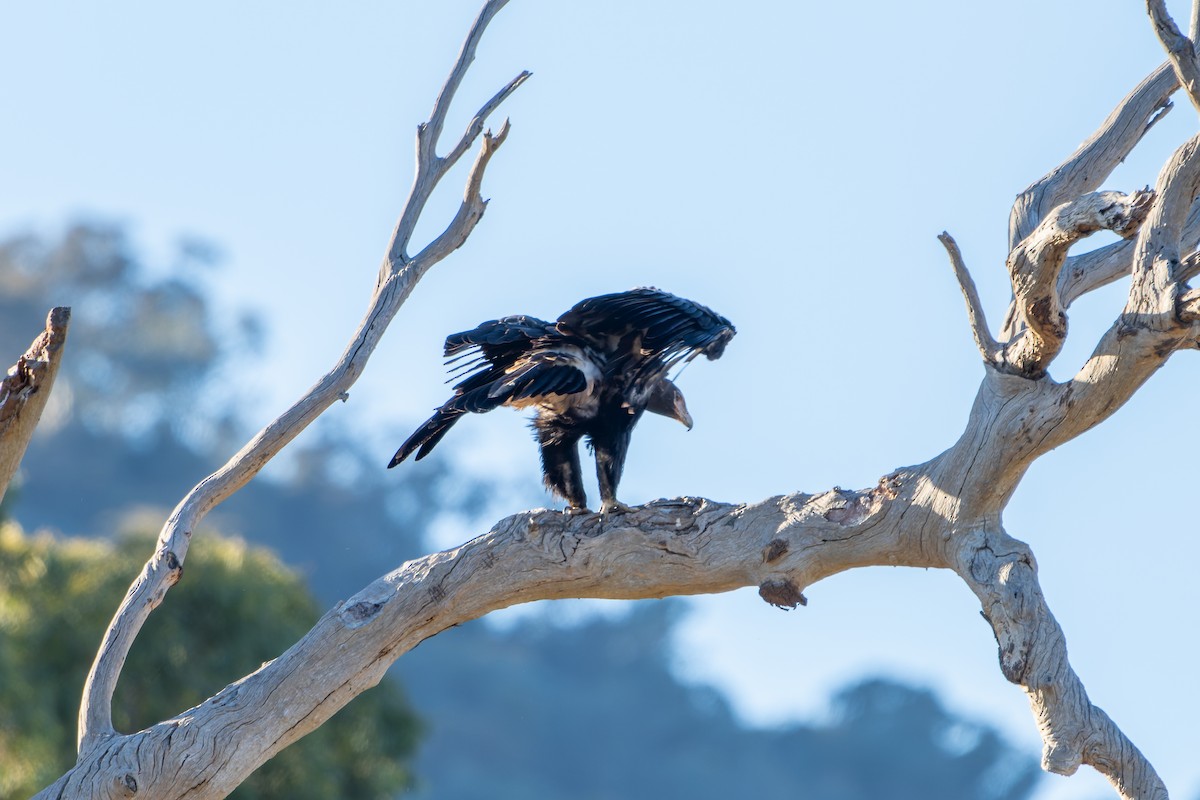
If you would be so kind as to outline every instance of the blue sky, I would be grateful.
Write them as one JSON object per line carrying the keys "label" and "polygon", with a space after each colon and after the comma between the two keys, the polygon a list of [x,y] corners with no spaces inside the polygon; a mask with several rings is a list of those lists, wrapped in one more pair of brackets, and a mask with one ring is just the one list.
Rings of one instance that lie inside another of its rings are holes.
{"label": "blue sky", "polygon": [[[650,284],[698,299],[734,320],[740,332],[721,362],[695,362],[681,380],[697,425],[690,433],[662,419],[642,423],[621,490],[627,502],[684,494],[748,501],[787,491],[869,486],[895,467],[926,461],[958,438],[982,373],[958,291],[936,235],[946,229],[958,239],[994,323],[1006,305],[1005,234],[1012,197],[1067,156],[1163,56],[1139,2],[1015,0],[1006,4],[918,3],[571,3],[513,0],[490,28],[447,128],[455,133],[480,103],[523,68],[535,74],[503,108],[514,128],[484,181],[490,209],[468,244],[425,278],[338,415],[369,438],[385,464],[402,432],[445,398],[439,346],[445,334],[509,312],[552,318],[586,295]],[[477,8],[477,2],[398,3],[8,4],[0,14],[0,102],[5,110],[0,168],[0,235],[30,227],[50,232],[80,213],[125,220],[148,251],[165,253],[179,235],[207,236],[225,249],[227,266],[211,279],[224,302],[265,310],[272,336],[265,356],[240,363],[265,423],[332,365],[365,308],[380,257],[411,178],[413,128],[427,113]],[[1036,463],[1012,501],[1004,523],[1036,551],[1043,586],[1087,689],[1150,758],[1178,797],[1200,792],[1194,747],[1197,582],[1193,463],[1183,446],[1190,397],[1200,386],[1200,363],[1181,353],[1111,421]],[[971,593],[952,574],[881,568],[842,574],[807,589],[809,607],[784,615],[747,592],[700,599],[680,638],[680,669],[725,688],[748,719],[767,723],[820,712],[829,690],[860,675],[886,671],[938,687],[956,710],[990,720],[1033,750],[1039,745],[1023,694],[999,675],[994,642]],[[538,484],[536,452],[516,414],[473,418],[446,442],[472,468],[503,469],[517,483]],[[1127,191],[1153,183],[1164,158],[1198,123],[1182,99],[1105,187]],[[1052,374],[1067,378],[1123,304],[1120,285],[1084,298],[1072,310],[1070,339]],[[1044,798],[1111,797],[1107,784],[1088,770],[1070,780],[1048,779]],[[439,232],[461,189],[459,174],[428,209],[423,233]],[[476,529],[441,532],[465,540]]]}

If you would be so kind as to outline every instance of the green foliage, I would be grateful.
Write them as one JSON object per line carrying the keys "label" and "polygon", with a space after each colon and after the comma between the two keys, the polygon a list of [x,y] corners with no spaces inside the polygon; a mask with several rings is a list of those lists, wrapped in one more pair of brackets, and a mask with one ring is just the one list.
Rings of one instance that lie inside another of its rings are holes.
{"label": "green foliage", "polygon": [[[83,680],[103,630],[129,584],[154,545],[149,535],[128,535],[115,542],[56,539],[48,535],[27,536],[13,523],[0,527],[0,799],[24,798],[55,779],[73,763],[75,721]],[[147,623],[130,654],[114,702],[114,721],[119,730],[136,730],[182,712],[285,650],[316,622],[319,611],[300,578],[266,551],[248,547],[244,542],[207,532],[197,537],[187,559],[186,576]],[[270,798],[389,798],[409,784],[408,761],[414,750],[419,728],[394,682],[377,687],[258,770],[231,796],[243,800]]]}

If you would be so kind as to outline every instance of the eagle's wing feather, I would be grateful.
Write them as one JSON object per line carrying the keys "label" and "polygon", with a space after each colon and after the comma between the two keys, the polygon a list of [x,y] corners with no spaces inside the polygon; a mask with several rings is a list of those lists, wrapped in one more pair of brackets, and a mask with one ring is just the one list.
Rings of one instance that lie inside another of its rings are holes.
{"label": "eagle's wing feather", "polygon": [[591,384],[588,374],[599,375],[595,365],[576,347],[563,346],[538,350],[521,359],[508,370],[502,379],[492,382],[487,394],[500,402],[519,407],[534,404],[553,395],[569,395],[588,391]]}
{"label": "eagle's wing feather", "polygon": [[625,292],[598,296],[582,301],[558,319],[557,326],[560,332],[578,335],[595,347],[614,357],[631,359],[639,372],[665,366],[683,356],[691,357],[703,351],[710,359],[719,357],[736,331],[729,320],[700,304],[654,288],[641,288]]}
{"label": "eagle's wing feather", "polygon": [[444,356],[451,361],[476,353],[488,359],[511,352],[525,352],[529,350],[532,342],[553,332],[554,324],[526,315],[513,315],[482,323],[474,329],[449,335],[446,339],[444,347]]}

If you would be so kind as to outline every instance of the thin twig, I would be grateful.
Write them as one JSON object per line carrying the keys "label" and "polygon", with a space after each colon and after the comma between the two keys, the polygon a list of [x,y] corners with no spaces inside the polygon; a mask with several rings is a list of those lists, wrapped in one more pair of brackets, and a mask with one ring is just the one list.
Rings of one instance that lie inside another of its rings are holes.
{"label": "thin twig", "polygon": [[451,225],[415,257],[414,261],[438,261],[462,245],[486,209],[487,201],[481,197],[481,184],[484,171],[494,152],[499,148],[506,138],[510,129],[510,120],[506,119],[497,134],[493,135],[490,131],[484,131],[481,148],[468,176],[462,203]]}
{"label": "thin twig", "polygon": [[953,269],[967,306],[968,319],[976,345],[985,363],[996,365],[1001,348],[998,343],[992,336],[988,327],[984,310],[975,284],[966,266],[957,243],[948,232],[943,231],[938,237],[948,253]]}
{"label": "thin twig", "polygon": [[480,134],[487,119],[501,103],[533,74],[528,71],[523,71],[485,103],[469,122],[460,140],[448,155],[441,160],[446,163],[445,169],[452,167]]}

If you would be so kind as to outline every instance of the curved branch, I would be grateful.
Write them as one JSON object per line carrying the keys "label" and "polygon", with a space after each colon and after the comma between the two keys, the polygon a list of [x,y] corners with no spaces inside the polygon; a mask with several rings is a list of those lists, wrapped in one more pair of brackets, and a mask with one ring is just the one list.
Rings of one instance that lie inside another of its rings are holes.
{"label": "curved branch", "polygon": [[873,491],[778,496],[753,505],[729,505],[691,498],[657,502],[622,515],[567,515],[554,511],[526,512],[502,520],[490,532],[459,547],[408,562],[333,608],[307,635],[277,659],[176,718],[122,738],[100,754],[85,754],[74,770],[38,797],[92,797],[130,776],[141,795],[162,800],[186,796],[190,800],[223,797],[261,763],[320,724],[358,694],[377,683],[393,661],[425,639],[448,628],[500,608],[537,599],[572,597],[632,598],[716,592],[757,584],[767,601],[790,606],[802,602],[802,587],[836,572],[867,564],[942,566],[933,549],[920,547],[922,514],[906,514],[898,496],[912,501],[920,484],[895,476]]}
{"label": "curved branch", "polygon": [[4,496],[8,486],[16,472],[50,395],[61,361],[70,319],[70,309],[66,307],[54,307],[48,314],[43,332],[39,334],[0,383],[0,501]]}
{"label": "curved branch", "polygon": [[1074,774],[1082,763],[1090,765],[1107,777],[1124,799],[1167,800],[1167,790],[1151,764],[1102,710],[1092,704],[1080,679],[1068,661],[1065,636],[1046,603],[1038,581],[1036,563],[1028,547],[999,530],[979,530],[959,539],[955,570],[980,599],[984,617],[992,627],[998,644],[1001,669],[1006,678],[1026,691],[1044,743],[1042,767],[1061,776]]}
{"label": "curved branch", "polygon": [[[965,447],[957,447],[926,464],[891,473],[870,490],[781,495],[753,504],[731,505],[693,498],[658,501],[619,515],[568,515],[552,511],[525,512],[503,519],[487,533],[459,547],[408,562],[329,611],[306,636],[278,658],[180,716],[118,740],[101,753],[85,753],[77,767],[37,797],[103,797],[113,787],[136,786],[139,793],[161,800],[222,798],[265,760],[318,726],[357,695],[378,682],[395,659],[436,633],[501,608],[538,599],[584,597],[629,599],[718,592],[757,585],[764,601],[789,609],[806,603],[803,589],[826,577],[856,567],[883,565],[955,569],[977,593],[1001,640],[1004,673],[1051,699],[1070,697],[1079,680],[1070,672],[1029,672],[1046,664],[1039,642],[1048,613],[1026,574],[1014,579],[1012,561],[1034,562],[1026,547],[982,532],[994,528],[1002,499],[990,493],[990,464],[976,470]],[[1072,747],[1082,742],[1082,761],[1131,783],[1136,775],[1154,775],[1131,746],[1114,752],[1109,720],[1098,714],[1068,717],[1051,702],[1043,732],[1049,748],[1066,735]],[[1056,745],[1050,768],[1067,771],[1071,752]],[[999,424],[982,444],[987,449],[1012,432]],[[1033,382],[1007,377],[1017,392],[1026,392]],[[1048,657],[1061,652],[1061,637],[1050,636]],[[951,497],[943,487],[961,485],[960,498]],[[1159,797],[1138,788],[1126,797]]]}
{"label": "curved branch", "polygon": [[1135,233],[1150,209],[1152,194],[1146,190],[1127,195],[1116,192],[1096,192],[1057,207],[1023,240],[1011,251],[1007,264],[1014,293],[1013,302],[1027,328],[1022,335],[1008,344],[1002,358],[1017,373],[1032,376],[1042,375],[1060,350],[1067,334],[1067,320],[1064,307],[1058,295],[1059,278],[1068,249],[1077,241],[1099,230],[1108,229],[1126,237]]}
{"label": "curved branch", "polygon": [[1083,194],[1096,190],[1129,154],[1147,132],[1171,107],[1170,97],[1180,86],[1169,62],[1157,68],[1123,99],[1093,135],[1078,148],[1069,158],[1018,196],[1010,213],[1009,234],[1010,249],[1029,236],[1052,209]]}
{"label": "curved branch", "polygon": [[[114,737],[111,704],[116,685],[130,647],[148,617],[181,576],[192,532],[209,511],[244,486],[279,452],[334,402],[344,398],[364,368],[385,330],[420,278],[435,264],[464,242],[487,207],[480,195],[482,177],[491,156],[503,141],[507,123],[499,136],[486,135],[483,148],[469,176],[462,207],[443,234],[415,258],[394,262],[388,258],[367,312],[337,363],[299,400],[257,434],[222,467],[195,486],[172,512],[160,533],[156,550],[135,580],[110,623],[85,682],[79,717],[78,744],[81,755]],[[430,122],[421,127],[425,137],[418,142],[419,152],[432,153],[438,140],[427,131],[439,132],[445,112],[487,22],[507,0],[491,0],[472,29],[459,60],[440,96]],[[449,166],[429,172],[419,169],[417,182],[426,194],[415,200],[410,196],[389,246],[389,254],[404,250],[398,237],[416,223],[428,195]],[[520,78],[484,107],[491,110],[518,85]]]}
{"label": "curved branch", "polygon": [[[1060,275],[1059,290],[1063,305],[1066,309],[1081,296],[1131,274],[1134,257],[1136,239],[1125,239],[1076,256],[1069,256]],[[1185,282],[1200,273],[1200,253],[1195,252],[1200,243],[1200,203],[1193,202],[1179,236],[1180,250],[1190,254],[1184,259],[1178,278]]]}

